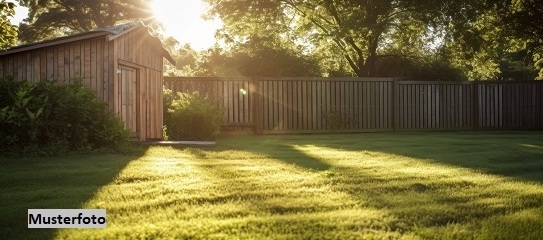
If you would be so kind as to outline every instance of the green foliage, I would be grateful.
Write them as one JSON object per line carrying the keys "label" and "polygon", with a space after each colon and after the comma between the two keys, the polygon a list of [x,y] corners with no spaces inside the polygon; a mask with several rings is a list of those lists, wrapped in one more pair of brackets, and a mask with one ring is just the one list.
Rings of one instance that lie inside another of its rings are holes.
{"label": "green foliage", "polygon": [[177,40],[172,37],[168,37],[162,41],[164,46],[168,51],[176,62],[176,65],[174,66],[168,62],[163,67],[163,71],[165,76],[192,76],[196,75],[197,64],[200,57],[200,54],[197,52],[188,44],[181,45]]}
{"label": "green foliage", "polygon": [[[316,0],[300,1],[278,0],[228,1],[206,0],[211,6],[211,13],[221,18],[225,24],[218,36],[225,42],[234,41],[244,43],[254,36],[265,36],[271,33],[284,39],[292,45],[302,48],[305,56],[317,56],[324,76],[378,76],[411,77],[417,75],[420,80],[423,73],[443,79],[493,80],[532,79],[535,71],[539,71],[539,78],[543,80],[543,65],[541,59],[543,43],[542,0],[486,1],[470,1],[466,0],[452,1],[405,0],[393,1],[326,1]],[[409,64],[396,69],[397,65],[384,66],[383,63],[393,63],[404,62]],[[528,56],[521,61],[510,56],[523,53]],[[434,58],[440,60],[425,63],[425,58]]]}
{"label": "green foliage", "polygon": [[525,51],[514,52],[516,53],[505,54],[499,62],[501,72],[500,76],[500,80],[532,80],[536,79],[538,75],[537,69],[533,66],[537,66],[532,57],[531,54],[524,50]]}
{"label": "green foliage", "polygon": [[14,151],[28,150],[40,154],[58,154],[64,151],[73,151],[95,149],[111,149],[120,150],[129,146],[129,138],[128,131],[124,129],[124,125],[114,116],[106,110],[106,105],[96,99],[95,92],[84,86],[79,79],[70,84],[61,85],[51,81],[42,81],[36,84],[15,81],[11,78],[0,78],[0,87],[0,126],[3,130],[4,135],[0,140],[0,149],[13,152]]}
{"label": "green foliage", "polygon": [[352,114],[347,107],[334,106],[330,111],[323,116],[324,119],[327,125],[330,129],[348,129],[348,126],[356,121],[354,116]]}
{"label": "green foliage", "polygon": [[537,80],[543,80],[543,48],[541,49],[536,49],[538,50],[533,56],[534,64],[535,68],[539,70],[537,78]]}
{"label": "green foliage", "polygon": [[150,11],[148,11],[148,0],[102,0],[84,1],[62,0],[20,0],[21,4],[29,8],[29,15],[20,26],[20,39],[24,42],[32,42],[47,39],[77,32],[88,31],[92,30],[96,28],[110,27],[120,23],[142,19],[150,19]]}
{"label": "green foliage", "polygon": [[170,90],[165,90],[164,93],[164,123],[167,128],[167,134],[171,140],[213,140],[220,132],[220,126],[223,122],[223,110],[207,96],[199,94],[198,92],[188,93],[176,93],[174,96]]}
{"label": "green foliage", "polygon": [[11,2],[7,2],[4,0],[0,0],[0,50],[2,50],[15,45],[17,38],[18,33],[17,32],[17,27],[11,24],[8,17],[13,17],[15,13],[14,8],[15,8],[15,4]]}
{"label": "green foliage", "polygon": [[169,141],[169,137],[167,133],[167,126],[163,126],[162,131],[162,139],[165,141]]}
{"label": "green foliage", "polygon": [[543,47],[543,20],[541,17],[543,14],[543,0],[512,0],[504,18],[504,25],[512,30],[512,35],[518,38],[524,39],[528,39],[536,48]]}
{"label": "green foliage", "polygon": [[244,43],[238,43],[226,51],[219,48],[210,49],[204,56],[198,70],[198,75],[209,76],[254,76],[277,77],[298,77],[321,76],[319,65],[315,58],[304,54],[298,50],[292,49],[282,44],[279,40],[270,38],[253,38],[249,41]]}
{"label": "green foliage", "polygon": [[[437,19],[450,17],[446,13],[456,13],[451,8],[461,8],[462,1],[452,4],[447,1],[414,1],[410,0],[390,1],[322,1],[318,0],[300,1],[274,0],[234,1],[216,1],[208,0],[211,6],[211,12],[221,18],[225,24],[223,38],[228,39],[243,39],[256,35],[263,35],[271,32],[301,46],[309,44],[322,51],[331,53],[346,59],[345,63],[357,76],[377,76],[375,65],[381,51],[387,42],[385,37],[398,33],[403,33],[402,29],[410,29],[407,34],[400,36],[405,39],[421,39],[428,33],[427,29],[430,25],[436,24]],[[408,48],[417,49],[417,45],[412,44],[418,41],[406,41],[402,48]]]}
{"label": "green foliage", "polygon": [[460,70],[452,67],[449,63],[442,59],[429,57],[419,57],[413,58],[401,57],[401,54],[379,59],[376,64],[376,70],[379,76],[387,77],[404,78],[420,81],[463,81],[467,80]]}

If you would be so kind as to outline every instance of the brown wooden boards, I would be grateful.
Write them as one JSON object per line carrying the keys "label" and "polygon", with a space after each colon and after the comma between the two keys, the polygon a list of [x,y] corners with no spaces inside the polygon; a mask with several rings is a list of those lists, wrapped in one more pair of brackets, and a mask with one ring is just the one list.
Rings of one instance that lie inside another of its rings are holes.
{"label": "brown wooden boards", "polygon": [[[216,102],[225,109],[226,120],[225,125],[248,124],[264,133],[356,132],[391,131],[435,131],[489,129],[543,129],[542,108],[543,82],[536,81],[522,82],[438,82],[404,81],[387,78],[199,78],[165,78],[165,86],[174,91],[197,91],[222,100]],[[247,94],[254,97],[244,98],[239,95],[239,88],[250,83],[254,86]],[[245,105],[254,107],[244,109]]]}

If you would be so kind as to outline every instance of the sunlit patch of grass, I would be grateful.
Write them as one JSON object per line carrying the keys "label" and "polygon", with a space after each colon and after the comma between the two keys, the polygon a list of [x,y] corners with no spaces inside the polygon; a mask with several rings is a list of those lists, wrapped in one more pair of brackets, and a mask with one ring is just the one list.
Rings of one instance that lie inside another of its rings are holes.
{"label": "sunlit patch of grass", "polygon": [[59,229],[53,237],[60,239],[185,239],[189,238],[204,239],[215,238],[242,239],[461,239],[543,239],[543,153],[536,150],[543,145],[543,138],[534,133],[510,134],[427,133],[423,134],[364,134],[285,136],[244,136],[219,140],[219,147],[212,149],[152,147],[143,155],[133,159],[108,182],[98,189],[81,205],[85,208],[106,208],[109,223],[106,229]]}
{"label": "sunlit patch of grass", "polygon": [[[470,237],[479,236],[486,239],[495,239],[500,236],[517,236],[525,231],[529,237],[543,236],[543,208],[541,204],[543,200],[543,189],[542,185],[514,181],[509,178],[489,175],[476,170],[435,163],[428,163],[414,158],[378,152],[360,151],[349,151],[306,145],[295,148],[331,164],[342,168],[341,174],[335,174],[330,177],[339,190],[350,193],[354,196],[359,196],[375,208],[393,209],[393,213],[405,221],[403,227],[411,228],[410,223],[425,234],[430,231],[424,228],[437,229],[433,238],[440,235],[441,226],[454,226],[454,231],[470,234]],[[485,230],[493,226],[503,226],[497,232]],[[524,218],[505,226],[507,219],[517,219]],[[452,234],[450,238],[463,238],[467,235],[458,236]],[[473,232],[473,229],[483,229],[481,233]],[[372,186],[360,187],[361,184]]]}

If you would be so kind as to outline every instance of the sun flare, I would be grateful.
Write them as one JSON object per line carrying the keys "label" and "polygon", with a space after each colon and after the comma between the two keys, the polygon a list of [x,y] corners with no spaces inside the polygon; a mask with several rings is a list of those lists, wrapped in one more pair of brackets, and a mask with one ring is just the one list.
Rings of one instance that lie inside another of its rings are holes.
{"label": "sun flare", "polygon": [[221,21],[217,19],[211,20],[204,20],[203,15],[207,9],[201,0],[181,0],[177,1],[173,0],[154,0],[151,4],[151,9],[156,20],[163,24],[165,29],[165,34],[172,36],[177,39],[180,43],[188,43],[195,49],[200,50],[212,46],[215,41],[214,37],[215,31],[221,27]]}

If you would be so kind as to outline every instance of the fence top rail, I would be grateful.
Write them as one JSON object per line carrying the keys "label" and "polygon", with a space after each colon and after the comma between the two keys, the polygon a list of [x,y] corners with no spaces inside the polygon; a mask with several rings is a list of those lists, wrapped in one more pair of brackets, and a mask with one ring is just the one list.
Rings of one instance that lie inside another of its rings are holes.
{"label": "fence top rail", "polygon": [[484,85],[489,85],[493,84],[497,85],[501,85],[524,84],[543,84],[543,81],[532,80],[522,81],[498,81],[494,80],[490,81],[491,80],[485,81],[418,81],[406,80],[402,80],[397,82],[398,84],[409,85],[416,85],[414,84],[427,85],[429,84],[434,85],[471,85],[475,84]]}
{"label": "fence top rail", "polygon": [[358,77],[262,77],[258,78],[255,78],[255,80],[260,81],[320,81],[343,82],[370,82],[379,81],[390,82],[394,81],[394,78],[366,77],[362,78]]}
{"label": "fence top rail", "polygon": [[201,82],[212,81],[248,82],[253,81],[292,81],[305,82],[309,81],[314,82],[324,81],[333,82],[378,82],[376,81],[385,82],[396,82],[397,84],[404,85],[418,84],[423,85],[427,84],[438,85],[466,85],[479,84],[484,85],[497,84],[501,85],[520,84],[543,84],[543,81],[532,80],[522,81],[497,81],[493,80],[483,81],[424,81],[406,80],[395,78],[383,78],[379,77],[373,78],[345,77],[330,77],[332,78],[324,77],[164,77],[164,82],[191,81],[197,81]]}
{"label": "fence top rail", "polygon": [[179,81],[251,81],[254,79],[247,77],[164,77],[164,81],[174,82]]}
{"label": "fence top rail", "polygon": [[407,80],[403,80],[401,81],[397,81],[397,84],[402,85],[471,85],[480,82],[475,82],[455,81],[415,81]]}
{"label": "fence top rail", "polygon": [[390,82],[394,81],[394,78],[370,78],[348,77],[330,77],[332,78],[324,77],[164,77],[164,81],[328,81],[351,82],[364,82],[381,81]]}

